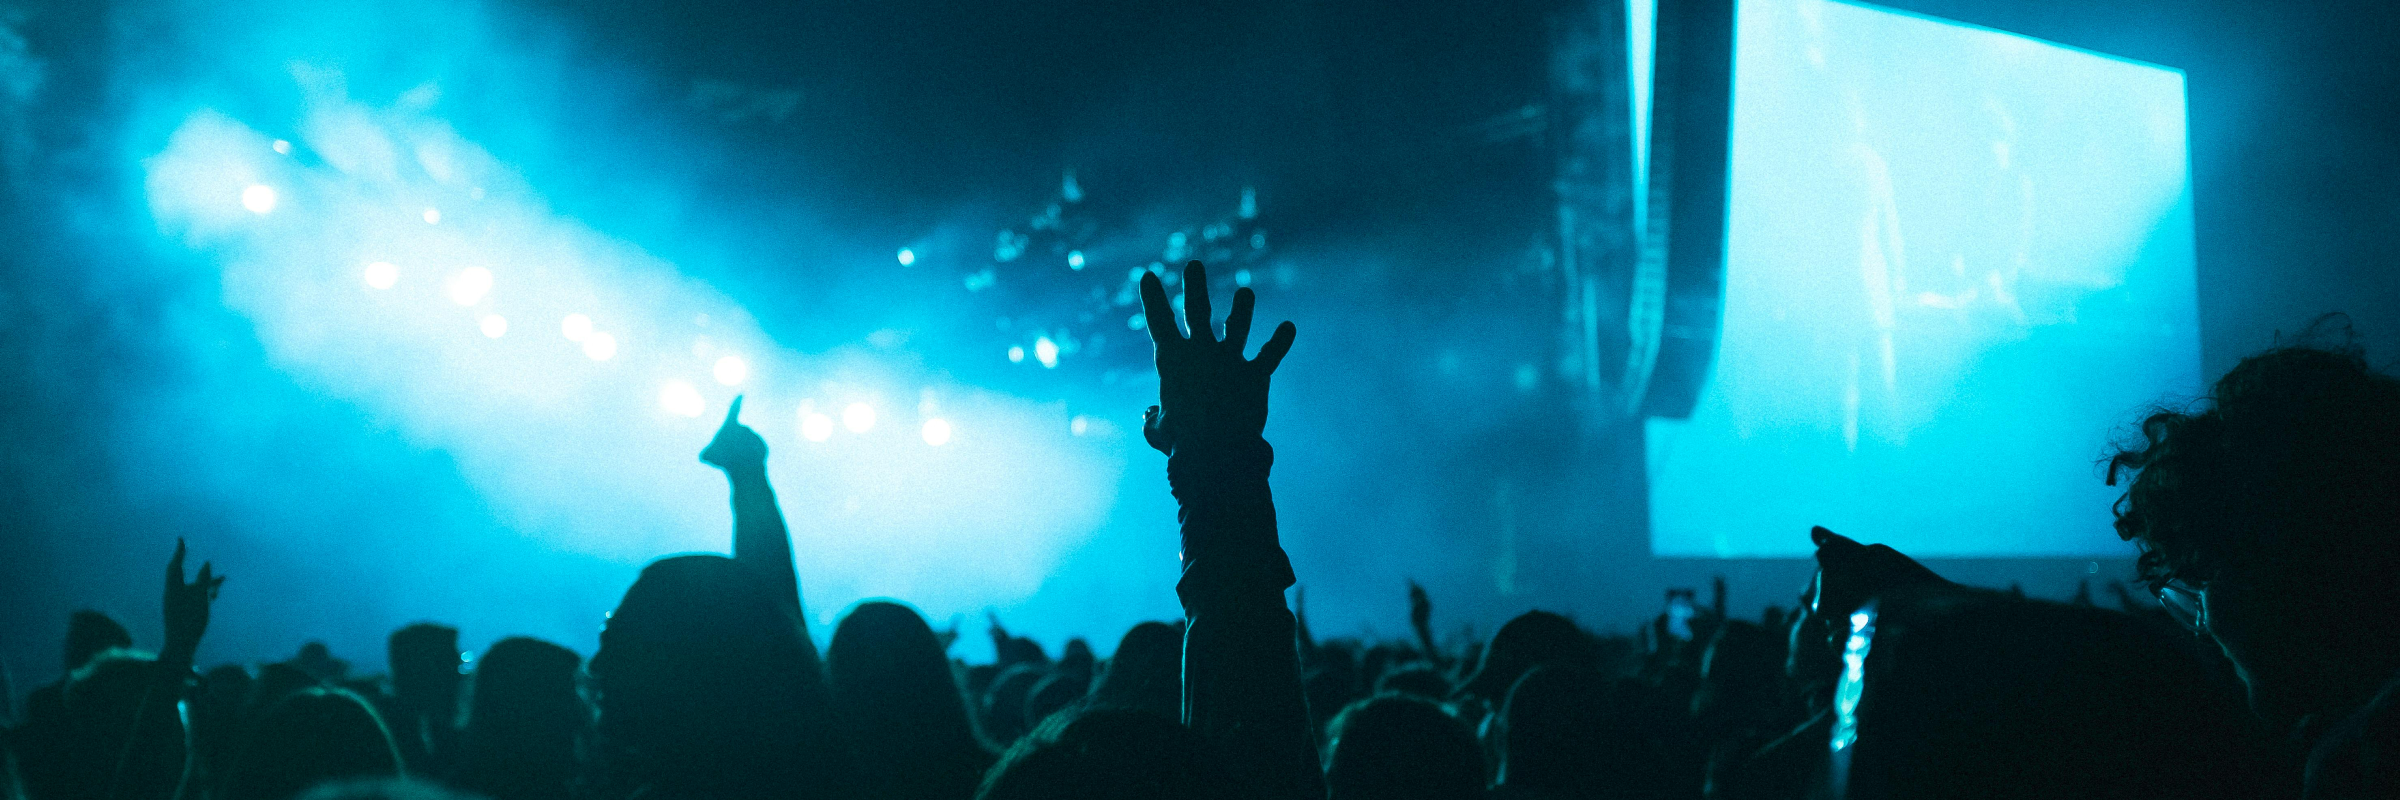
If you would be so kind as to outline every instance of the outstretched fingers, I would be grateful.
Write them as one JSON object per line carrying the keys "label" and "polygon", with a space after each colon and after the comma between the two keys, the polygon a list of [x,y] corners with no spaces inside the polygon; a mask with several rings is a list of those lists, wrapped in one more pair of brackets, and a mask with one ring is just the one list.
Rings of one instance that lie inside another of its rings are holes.
{"label": "outstretched fingers", "polygon": [[184,563],[187,551],[185,541],[179,537],[176,548],[167,566],[167,584],[170,588],[184,586]]}
{"label": "outstretched fingers", "polygon": [[1211,303],[1204,264],[1196,259],[1186,263],[1183,277],[1185,304],[1185,320],[1190,338],[1204,342],[1216,342],[1212,322]]}
{"label": "outstretched fingers", "polygon": [[740,426],[739,417],[743,404],[744,396],[738,394],[730,403],[728,412],[721,426],[721,430]]}
{"label": "outstretched fingers", "polygon": [[1255,293],[1246,287],[1235,290],[1232,308],[1225,321],[1225,340],[1233,351],[1238,354],[1244,350],[1252,320],[1255,298]]}
{"label": "outstretched fingers", "polygon": [[1164,347],[1181,338],[1174,317],[1172,308],[1159,277],[1154,273],[1145,273],[1140,280],[1140,292],[1146,325],[1155,346]]}
{"label": "outstretched fingers", "polygon": [[1273,373],[1290,350],[1296,335],[1296,326],[1287,320],[1279,325],[1265,344],[1261,348],[1257,356],[1253,361],[1263,373],[1269,374]]}

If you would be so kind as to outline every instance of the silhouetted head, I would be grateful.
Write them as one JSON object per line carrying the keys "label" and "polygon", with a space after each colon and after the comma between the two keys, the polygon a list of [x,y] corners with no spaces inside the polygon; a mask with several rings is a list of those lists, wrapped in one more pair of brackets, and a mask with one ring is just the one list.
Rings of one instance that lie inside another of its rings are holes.
{"label": "silhouetted head", "polygon": [[1026,709],[1033,689],[1048,673],[1047,662],[1019,662],[1008,667],[993,679],[979,703],[984,733],[995,743],[1012,742],[1028,730]]}
{"label": "silhouetted head", "polygon": [[832,725],[819,662],[798,621],[794,600],[776,597],[749,568],[721,555],[691,555],[661,559],[645,568],[611,615],[589,666],[598,705],[600,783],[619,792],[648,787],[666,793],[746,797],[801,794],[830,781],[838,762],[823,734]]}
{"label": "silhouetted head", "polygon": [[2400,553],[2400,380],[2371,370],[2357,346],[2285,347],[2246,358],[2221,378],[2196,409],[2155,413],[2141,423],[2141,440],[2112,459],[2112,479],[2125,470],[2137,471],[2117,508],[2117,532],[2142,546],[2141,572],[2155,590],[2174,582],[2203,596],[2207,629],[2237,665],[2260,712],[2279,719],[2358,703],[2400,666]]}
{"label": "silhouetted head", "polygon": [[851,750],[857,755],[867,792],[878,797],[966,796],[978,783],[993,758],[978,736],[941,639],[916,611],[895,602],[869,601],[854,606],[837,625],[826,656],[835,712]]}
{"label": "silhouetted head", "polygon": [[422,713],[438,713],[445,717],[454,714],[461,682],[462,653],[458,645],[458,632],[454,627],[428,622],[419,622],[395,630],[388,638],[387,655],[394,694],[415,711]]}
{"label": "silhouetted head", "polygon": [[1061,665],[1055,665],[1049,674],[1037,681],[1029,691],[1026,702],[1026,721],[1028,727],[1037,727],[1041,721],[1055,714],[1081,708],[1090,690],[1089,673],[1060,668],[1064,663],[1062,659]]}
{"label": "silhouetted head", "polygon": [[1900,800],[1908,798],[2223,798],[2264,796],[2263,776],[2277,774],[2259,757],[2234,687],[2214,681],[2189,640],[2121,612],[2014,598],[1998,592],[1937,587],[1885,596],[1853,615],[1847,650],[1859,666],[1845,675],[1837,694],[1832,773],[1848,800]]}
{"label": "silhouetted head", "polygon": [[1727,732],[1752,729],[1767,723],[1778,709],[1785,660],[1784,643],[1777,632],[1742,620],[1729,620],[1720,625],[1708,645],[1701,664],[1701,682],[1691,701],[1691,714],[1710,732]]}
{"label": "silhouetted head", "polygon": [[103,612],[87,609],[73,612],[70,616],[67,634],[64,643],[63,668],[70,673],[80,668],[97,655],[107,650],[131,647],[133,643],[130,634],[125,628]]}
{"label": "silhouetted head", "polygon": [[1181,670],[1183,635],[1179,626],[1158,622],[1143,622],[1130,629],[1120,641],[1105,670],[1092,689],[1090,697],[1092,706],[1136,709],[1179,720],[1181,711]]}
{"label": "silhouetted head", "polygon": [[1659,776],[1661,720],[1644,718],[1638,693],[1629,684],[1614,682],[1595,670],[1563,666],[1541,666],[1528,671],[1511,690],[1495,724],[1499,754],[1498,783],[1521,797],[1655,796]]}
{"label": "silhouetted head", "polygon": [[123,649],[111,649],[96,654],[71,675],[63,696],[66,712],[80,724],[87,722],[117,726],[132,719],[157,675],[155,658],[145,653]]}
{"label": "silhouetted head", "polygon": [[221,771],[231,754],[256,681],[243,666],[228,664],[211,668],[202,676],[199,689],[187,706],[195,754],[204,761],[200,766],[205,772],[213,774]]}
{"label": "silhouetted head", "polygon": [[223,800],[288,800],[319,783],[342,778],[397,777],[402,774],[400,756],[381,719],[365,701],[348,691],[311,687],[286,696],[253,721],[247,738],[224,778],[217,797]]}
{"label": "silhouetted head", "polygon": [[500,800],[546,800],[565,797],[575,776],[577,739],[592,718],[576,686],[581,657],[564,647],[532,638],[512,637],[493,644],[476,663],[473,679],[473,694],[464,737],[464,758],[452,781],[458,786]]}
{"label": "silhouetted head", "polygon": [[1487,778],[1483,752],[1466,725],[1432,702],[1406,695],[1385,694],[1358,701],[1341,710],[1328,728],[1329,754],[1326,767],[1329,800],[1469,800],[1482,797]]}
{"label": "silhouetted head", "polygon": [[1231,776],[1204,756],[1204,745],[1196,733],[1170,718],[1128,709],[1094,709],[1075,714],[1055,716],[1011,747],[989,773],[976,796],[980,800],[1120,800],[1128,798],[1154,798],[1158,800],[1194,800],[1227,796]]}
{"label": "silhouetted head", "polygon": [[1563,616],[1546,611],[1529,611],[1507,622],[1494,635],[1484,650],[1478,669],[1461,684],[1458,694],[1497,703],[1526,671],[1537,665],[1560,664],[1597,670],[1601,658],[1600,646],[1594,638]]}
{"label": "silhouetted head", "polygon": [[1437,702],[1447,698],[1454,690],[1454,685],[1437,667],[1420,663],[1401,667],[1385,673],[1378,679],[1375,689],[1377,693],[1399,693]]}
{"label": "silhouetted head", "polygon": [[[123,649],[111,649],[95,654],[68,678],[50,714],[38,707],[9,743],[15,757],[25,759],[24,790],[36,800],[66,800],[105,797],[120,754],[128,752],[127,747],[178,748],[184,743],[181,726],[154,728],[151,739],[129,743],[135,733],[133,722],[149,690],[158,683],[158,666],[150,655]],[[162,790],[172,789],[172,775],[165,775]],[[13,754],[0,749],[0,760]],[[180,752],[163,754],[181,760]]]}

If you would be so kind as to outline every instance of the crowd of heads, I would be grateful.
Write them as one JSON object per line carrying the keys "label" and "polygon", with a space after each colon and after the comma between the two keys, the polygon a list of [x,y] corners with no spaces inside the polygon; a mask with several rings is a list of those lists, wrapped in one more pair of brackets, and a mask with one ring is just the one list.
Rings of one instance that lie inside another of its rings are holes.
{"label": "crowd of heads", "polygon": [[[612,611],[591,657],[534,638],[503,638],[462,669],[458,630],[425,622],[392,633],[384,673],[361,676],[318,644],[280,662],[191,670],[174,642],[154,656],[105,614],[76,612],[64,638],[65,680],[32,691],[7,729],[4,795],[27,800],[636,800],[1287,797],[1248,783],[1238,737],[1300,735],[1315,743],[1324,796],[1334,799],[2182,798],[2395,796],[2393,678],[2400,668],[2400,384],[2345,343],[2307,342],[2247,358],[2196,404],[2151,415],[2107,470],[2127,485],[2115,525],[2139,552],[2139,572],[2108,606],[1956,585],[1902,553],[1817,529],[1817,579],[1759,615],[1731,615],[1717,593],[1631,632],[1595,631],[1559,614],[1530,609],[1486,636],[1434,637],[1432,600],[1419,588],[1391,610],[1418,635],[1406,640],[1318,639],[1298,614],[1291,649],[1260,663],[1289,663],[1305,731],[1223,730],[1197,724],[1186,668],[1206,644],[1177,619],[1127,629],[1104,659],[1080,638],[1049,648],[991,621],[994,661],[974,664],[952,655],[954,637],[899,601],[860,601],[840,617],[821,653],[794,599],[737,557],[675,556],[648,565]],[[179,550],[168,593],[194,591],[182,580]]]}

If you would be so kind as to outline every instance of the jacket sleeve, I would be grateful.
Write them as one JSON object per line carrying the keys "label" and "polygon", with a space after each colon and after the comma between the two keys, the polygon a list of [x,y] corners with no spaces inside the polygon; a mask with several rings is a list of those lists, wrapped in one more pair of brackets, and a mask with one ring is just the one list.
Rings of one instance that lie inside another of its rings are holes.
{"label": "jacket sleeve", "polygon": [[1318,752],[1301,682],[1294,617],[1284,603],[1284,590],[1296,582],[1288,558],[1279,544],[1268,476],[1274,458],[1271,446],[1255,437],[1243,442],[1177,449],[1168,462],[1169,480],[1180,507],[1184,568],[1176,590],[1187,614],[1183,707],[1185,722],[1202,736],[1251,797],[1279,800],[1319,800],[1325,796]]}

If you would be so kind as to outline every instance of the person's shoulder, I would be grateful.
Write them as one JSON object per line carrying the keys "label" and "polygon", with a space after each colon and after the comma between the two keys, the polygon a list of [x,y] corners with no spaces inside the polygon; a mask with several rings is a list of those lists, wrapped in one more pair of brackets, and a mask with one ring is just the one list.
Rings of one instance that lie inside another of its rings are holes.
{"label": "person's shoulder", "polygon": [[2304,773],[2303,796],[2306,800],[2345,800],[2349,798],[2381,798],[2400,797],[2400,675],[2395,675],[2363,706],[2326,726],[2310,748]]}

